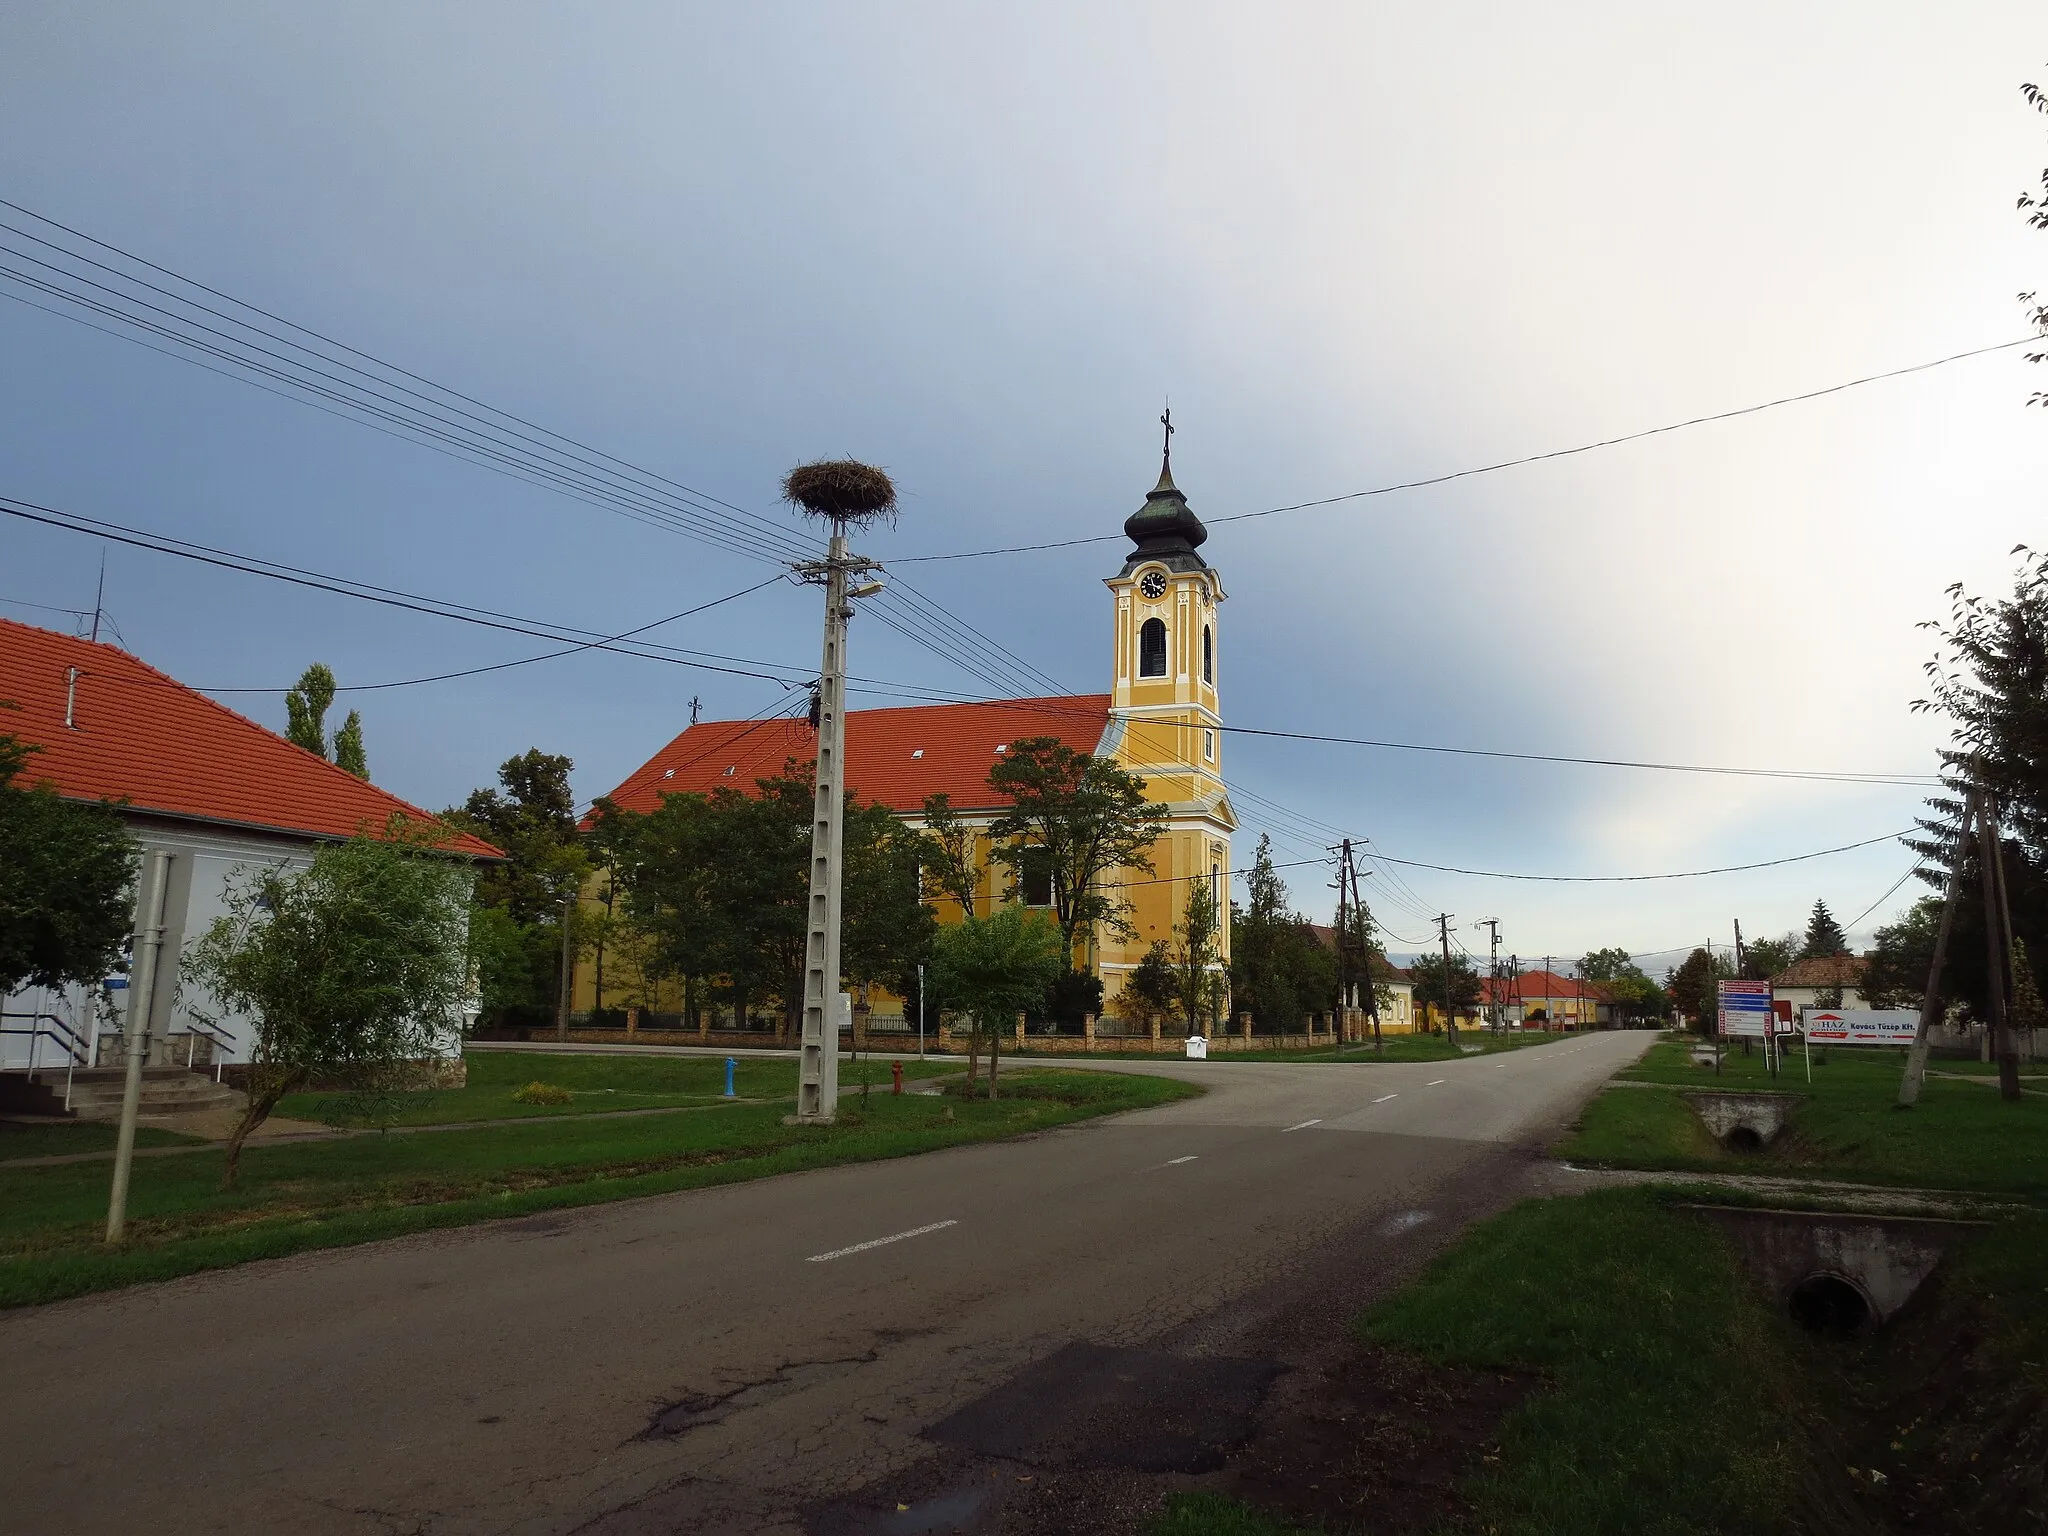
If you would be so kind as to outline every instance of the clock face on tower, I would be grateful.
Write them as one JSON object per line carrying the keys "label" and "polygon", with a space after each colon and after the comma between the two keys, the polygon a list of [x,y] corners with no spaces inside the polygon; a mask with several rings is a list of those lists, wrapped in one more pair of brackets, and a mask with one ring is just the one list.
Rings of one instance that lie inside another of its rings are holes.
{"label": "clock face on tower", "polygon": [[1157,570],[1146,572],[1139,582],[1139,590],[1146,599],[1156,601],[1165,595],[1168,585],[1165,575]]}

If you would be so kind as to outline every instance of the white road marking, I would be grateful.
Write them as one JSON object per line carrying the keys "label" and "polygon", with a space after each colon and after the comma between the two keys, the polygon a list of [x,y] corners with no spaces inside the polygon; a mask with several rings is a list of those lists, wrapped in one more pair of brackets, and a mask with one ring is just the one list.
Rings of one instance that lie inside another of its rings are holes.
{"label": "white road marking", "polygon": [[1410,1210],[1391,1217],[1383,1223],[1379,1229],[1382,1235],[1394,1236],[1408,1231],[1433,1219],[1433,1213],[1425,1210]]}
{"label": "white road marking", "polygon": [[907,1239],[937,1231],[958,1224],[955,1219],[948,1219],[892,1235],[860,1243],[807,1258],[806,1262],[824,1262],[855,1254]]}
{"label": "white road marking", "polygon": [[1370,1101],[1374,1104],[1386,1102],[1398,1096],[1398,1094],[1390,1094]]}
{"label": "white road marking", "polygon": [[1306,1120],[1295,1125],[1283,1128],[1282,1134],[1311,1127],[1322,1122],[1320,1118]]}
{"label": "white road marking", "polygon": [[1197,1160],[1198,1155],[1190,1155],[1170,1160],[1162,1166],[1172,1166]]}
{"label": "white road marking", "polygon": [[1424,1085],[1426,1086],[1436,1086],[1441,1085],[1448,1080],[1434,1080]]}

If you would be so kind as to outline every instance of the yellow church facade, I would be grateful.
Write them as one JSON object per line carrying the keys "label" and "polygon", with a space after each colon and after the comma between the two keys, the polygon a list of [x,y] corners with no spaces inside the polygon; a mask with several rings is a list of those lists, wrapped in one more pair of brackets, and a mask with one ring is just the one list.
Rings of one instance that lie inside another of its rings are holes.
{"label": "yellow church facade", "polygon": [[[909,826],[921,827],[925,800],[944,792],[962,823],[977,829],[978,913],[985,916],[1002,902],[1044,900],[1044,893],[1019,888],[1009,868],[995,861],[986,829],[1009,807],[988,785],[987,774],[1016,739],[1047,736],[1114,762],[1145,781],[1147,797],[1167,812],[1150,854],[1152,869],[1107,873],[1100,884],[1118,889],[1134,932],[1127,936],[1101,924],[1076,947],[1076,960],[1102,978],[1107,1011],[1153,942],[1174,943],[1192,882],[1204,882],[1223,919],[1219,950],[1227,969],[1232,836],[1237,824],[1222,775],[1220,576],[1198,553],[1207,533],[1174,483],[1168,461],[1142,507],[1123,526],[1133,545],[1119,570],[1105,580],[1110,606],[1108,689],[1099,694],[850,711],[847,716],[847,787],[860,800],[885,804]],[[678,734],[608,797],[624,811],[652,811],[666,793],[709,793],[722,785],[749,791],[756,779],[815,756],[815,736],[804,721],[701,721]],[[632,963],[630,941],[616,940],[601,993],[599,954],[580,953],[572,975],[573,1011],[636,1005],[660,1013],[682,1008],[680,984],[646,981]],[[961,920],[958,902],[926,892],[941,924]],[[871,997],[877,1024],[904,1013],[902,999]],[[585,913],[600,911],[601,875],[585,894]]]}

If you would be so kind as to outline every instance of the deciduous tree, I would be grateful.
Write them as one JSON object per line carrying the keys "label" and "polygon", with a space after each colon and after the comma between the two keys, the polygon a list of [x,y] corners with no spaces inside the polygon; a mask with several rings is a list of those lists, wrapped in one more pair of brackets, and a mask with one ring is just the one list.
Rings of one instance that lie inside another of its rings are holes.
{"label": "deciduous tree", "polygon": [[96,982],[108,973],[131,930],[131,896],[138,856],[136,845],[112,805],[87,805],[61,800],[49,785],[19,785],[35,748],[0,734],[0,997],[24,984],[58,987],[75,982]]}
{"label": "deciduous tree", "polygon": [[1119,891],[1100,886],[1101,876],[1120,870],[1147,875],[1153,871],[1152,850],[1168,814],[1165,807],[1146,800],[1145,782],[1108,759],[1072,749],[1052,736],[1014,740],[989,773],[988,784],[1011,803],[990,827],[998,857],[1020,880],[1029,861],[1042,858],[1050,876],[1050,910],[1060,933],[1061,953],[1071,971],[1078,934],[1097,923],[1127,938],[1136,933],[1128,918],[1129,904]]}
{"label": "deciduous tree", "polygon": [[996,1098],[1001,1033],[1007,1022],[1039,1000],[1064,962],[1060,931],[1043,911],[1009,903],[985,918],[971,917],[940,929],[934,939],[932,968],[935,991],[947,1006],[965,1011],[970,1017],[969,1093],[973,1090],[977,1071],[976,1054],[985,1031],[990,1048],[988,1097]]}
{"label": "deciduous tree", "polygon": [[[246,1108],[227,1144],[222,1187],[234,1184],[244,1141],[286,1094],[317,1078],[336,1078],[355,1091],[389,1084],[389,1073],[434,1054],[458,1027],[468,974],[468,868],[437,850],[421,833],[395,818],[382,837],[363,835],[319,848],[304,870],[270,866],[243,870],[228,883],[225,912],[184,959],[184,977],[221,1009],[253,1019]],[[203,1016],[209,1011],[203,999],[193,1009]]]}

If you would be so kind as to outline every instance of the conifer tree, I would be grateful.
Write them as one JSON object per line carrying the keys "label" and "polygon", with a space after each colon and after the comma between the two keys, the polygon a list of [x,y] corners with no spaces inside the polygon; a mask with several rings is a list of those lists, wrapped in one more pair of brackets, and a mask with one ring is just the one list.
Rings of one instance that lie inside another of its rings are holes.
{"label": "conifer tree", "polygon": [[1800,954],[1801,959],[1828,958],[1848,952],[1847,937],[1823,900],[1816,900],[1810,916]]}

